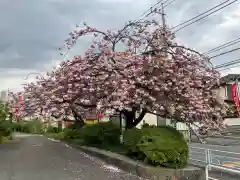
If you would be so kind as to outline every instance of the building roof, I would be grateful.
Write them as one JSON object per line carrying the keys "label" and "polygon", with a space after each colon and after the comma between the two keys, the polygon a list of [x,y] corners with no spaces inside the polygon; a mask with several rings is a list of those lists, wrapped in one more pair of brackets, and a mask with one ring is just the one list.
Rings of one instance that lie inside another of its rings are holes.
{"label": "building roof", "polygon": [[229,74],[225,76],[220,79],[220,84],[224,84],[235,80],[237,79],[240,80],[240,74]]}

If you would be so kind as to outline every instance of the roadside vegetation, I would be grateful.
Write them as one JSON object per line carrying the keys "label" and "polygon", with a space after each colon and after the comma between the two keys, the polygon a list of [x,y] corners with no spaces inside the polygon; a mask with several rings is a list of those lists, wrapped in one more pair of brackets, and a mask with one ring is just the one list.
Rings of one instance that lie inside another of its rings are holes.
{"label": "roadside vegetation", "polygon": [[80,128],[76,123],[64,129],[50,126],[46,127],[39,120],[27,121],[22,120],[18,122],[14,122],[4,119],[0,121],[0,143],[4,143],[13,139],[13,133],[15,132],[37,134],[42,134],[48,137],[64,141],[75,145],[93,147],[110,151],[124,155],[137,160],[140,160],[149,165],[173,168],[182,168],[187,165],[188,153],[188,146],[182,134],[172,127],[164,126],[160,126],[160,127],[144,125],[141,129],[134,128],[125,130],[123,135],[123,139],[121,142],[120,137],[121,131],[119,126],[111,122],[112,121],[99,123],[89,125],[85,125]]}
{"label": "roadside vegetation", "polygon": [[162,126],[158,127],[154,126],[145,126],[140,129],[135,128],[124,131],[123,142],[120,141],[120,128],[116,125],[111,122],[97,123],[98,124],[86,125],[80,129],[77,125],[73,125],[63,130],[55,131],[58,129],[49,128],[45,135],[52,138],[65,141],[71,143],[75,145],[84,146],[89,146],[107,150],[124,155],[136,160],[140,160],[149,165],[171,168],[182,168],[187,165],[188,155],[188,146],[182,134],[175,129],[169,126]]}
{"label": "roadside vegetation", "polygon": [[8,105],[1,102],[0,103],[0,144],[8,141],[12,139],[12,127],[10,121],[6,121],[7,117],[9,113]]}

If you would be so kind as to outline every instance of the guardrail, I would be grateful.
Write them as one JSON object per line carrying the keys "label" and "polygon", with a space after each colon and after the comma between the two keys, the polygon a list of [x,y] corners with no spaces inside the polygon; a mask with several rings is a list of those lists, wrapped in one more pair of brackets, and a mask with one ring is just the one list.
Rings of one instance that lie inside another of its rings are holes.
{"label": "guardrail", "polygon": [[205,166],[208,162],[208,161],[207,157],[208,159],[207,153],[208,155],[207,149],[203,148],[195,147],[189,147],[189,160],[192,162],[189,162],[195,165],[203,165],[205,168]]}
{"label": "guardrail", "polygon": [[189,159],[191,164],[200,166],[204,167],[209,164],[223,167],[227,167],[240,170],[240,153],[234,152],[223,151],[212,149],[189,146]]}
{"label": "guardrail", "polygon": [[[190,146],[189,147],[189,160],[191,164],[199,166],[205,168],[206,178],[206,180],[216,180],[229,179],[229,175],[232,174],[236,176],[237,174],[238,178],[236,179],[239,179],[240,175],[240,153],[234,152],[224,151],[213,149]],[[221,173],[226,173],[224,174]]]}
{"label": "guardrail", "polygon": [[215,178],[215,177],[210,176],[209,170],[213,170],[211,169],[217,170],[221,172],[224,172],[229,173],[234,175],[238,175],[238,176],[240,175],[240,171],[238,170],[233,169],[220,166],[212,165],[213,164],[208,164],[205,169],[206,180],[220,180]]}
{"label": "guardrail", "polygon": [[212,149],[189,146],[189,159],[191,164],[199,165],[204,167],[208,164],[216,165],[221,166],[235,168],[240,170],[240,153],[235,152],[223,151]]}

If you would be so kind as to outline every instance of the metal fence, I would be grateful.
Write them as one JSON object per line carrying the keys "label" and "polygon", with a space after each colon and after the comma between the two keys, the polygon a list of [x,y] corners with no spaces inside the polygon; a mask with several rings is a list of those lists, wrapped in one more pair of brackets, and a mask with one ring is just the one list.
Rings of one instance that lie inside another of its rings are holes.
{"label": "metal fence", "polygon": [[[206,177],[205,175],[206,178],[204,179],[209,180],[220,180],[220,178],[217,178],[210,175],[209,170],[213,170],[213,169],[218,171],[227,173],[233,175],[235,177],[236,177],[236,180],[240,178],[238,178],[240,176],[240,171],[235,169],[228,168],[220,166],[212,165],[213,164],[208,164],[205,169],[205,173]],[[235,176],[239,176],[237,177]]]}
{"label": "metal fence", "polygon": [[224,151],[212,149],[189,146],[189,159],[190,163],[196,165],[205,167],[208,164],[216,165],[218,166],[229,167],[240,170],[240,153],[234,152]]}
{"label": "metal fence", "polygon": [[[206,180],[221,180],[223,177],[222,173],[233,174],[237,174],[239,178],[240,176],[240,153],[234,152],[224,151],[212,149],[189,146],[189,158],[190,164],[200,166],[205,168],[206,176]],[[221,177],[217,177],[210,173],[208,172],[212,172],[214,171],[221,172],[216,174],[220,176]]]}

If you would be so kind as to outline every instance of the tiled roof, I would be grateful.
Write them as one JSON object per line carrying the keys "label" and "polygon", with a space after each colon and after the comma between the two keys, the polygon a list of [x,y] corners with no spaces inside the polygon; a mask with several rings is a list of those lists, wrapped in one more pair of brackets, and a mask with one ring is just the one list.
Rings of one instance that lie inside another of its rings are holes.
{"label": "tiled roof", "polygon": [[225,76],[220,79],[220,84],[224,84],[235,80],[237,79],[240,80],[240,74],[229,74]]}

